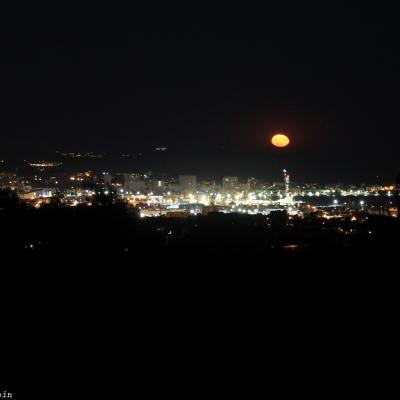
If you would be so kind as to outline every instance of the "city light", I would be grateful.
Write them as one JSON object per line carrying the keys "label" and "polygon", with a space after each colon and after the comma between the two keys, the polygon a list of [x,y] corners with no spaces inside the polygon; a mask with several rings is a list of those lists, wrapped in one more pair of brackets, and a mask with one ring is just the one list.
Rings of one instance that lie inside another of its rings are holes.
{"label": "city light", "polygon": [[[308,213],[308,205],[315,212],[322,212],[321,217],[328,220],[349,217],[354,222],[359,220],[358,210],[386,214],[392,217],[397,215],[397,210],[390,201],[385,207],[378,208],[372,203],[368,208],[364,198],[371,196],[382,198],[393,195],[394,190],[392,185],[378,187],[374,186],[362,187],[341,185],[295,184],[291,183],[289,173],[283,169],[282,181],[270,183],[254,178],[242,179],[236,176],[223,177],[220,182],[199,180],[194,175],[182,175],[177,178],[164,176],[161,178],[150,171],[146,173],[136,172],[126,174],[115,174],[103,171],[97,175],[95,172],[86,170],[67,176],[68,184],[62,174],[52,172],[51,181],[45,181],[41,175],[35,173],[31,179],[21,179],[19,184],[15,177],[6,176],[6,183],[14,186],[23,200],[28,202],[32,201],[34,206],[38,208],[48,203],[55,193],[61,194],[59,202],[65,206],[96,205],[96,196],[101,195],[109,196],[109,202],[121,201],[129,206],[141,209],[141,218],[174,215],[185,216],[206,215],[210,212],[251,214],[249,215],[266,215],[275,210],[286,210],[289,215],[302,217]],[[358,206],[355,205],[353,198],[363,196],[358,201]],[[87,185],[95,186],[96,190],[87,189]],[[35,191],[32,187],[39,187]],[[42,187],[49,184],[47,188]]]}

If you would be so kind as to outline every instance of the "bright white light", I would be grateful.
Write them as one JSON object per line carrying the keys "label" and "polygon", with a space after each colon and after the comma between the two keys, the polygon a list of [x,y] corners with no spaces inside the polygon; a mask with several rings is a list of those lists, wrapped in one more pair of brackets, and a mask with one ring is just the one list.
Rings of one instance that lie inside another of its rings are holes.
{"label": "bright white light", "polygon": [[366,203],[362,200],[360,202],[361,207],[362,206]]}

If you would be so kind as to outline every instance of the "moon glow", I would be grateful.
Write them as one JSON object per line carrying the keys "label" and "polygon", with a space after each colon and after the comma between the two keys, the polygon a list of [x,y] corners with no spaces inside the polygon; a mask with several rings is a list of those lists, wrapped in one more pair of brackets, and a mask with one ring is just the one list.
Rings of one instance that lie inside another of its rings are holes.
{"label": "moon glow", "polygon": [[276,147],[282,148],[287,146],[290,142],[289,137],[283,134],[276,134],[272,137],[271,141],[272,145],[273,145]]}

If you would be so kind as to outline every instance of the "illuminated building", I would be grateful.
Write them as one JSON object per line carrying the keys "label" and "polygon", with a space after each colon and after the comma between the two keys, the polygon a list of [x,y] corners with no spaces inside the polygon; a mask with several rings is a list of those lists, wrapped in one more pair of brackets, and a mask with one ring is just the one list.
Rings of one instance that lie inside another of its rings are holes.
{"label": "illuminated building", "polygon": [[162,194],[166,189],[166,182],[162,180],[158,179],[153,179],[149,182],[151,189],[151,191],[157,194]]}
{"label": "illuminated building", "polygon": [[18,181],[17,191],[19,195],[22,195],[28,192],[32,191],[32,186],[28,185],[27,186],[23,180],[22,179],[19,183]]}
{"label": "illuminated building", "polygon": [[41,161],[37,162],[34,162],[28,163],[31,167],[40,168],[52,168],[60,166],[64,165],[62,164],[64,163],[56,162],[52,162]]}
{"label": "illuminated building", "polygon": [[257,182],[256,178],[252,177],[250,177],[249,179],[248,177],[247,184],[247,189],[250,191],[255,190],[257,187],[258,182]]}
{"label": "illuminated building", "polygon": [[0,172],[0,188],[14,188],[18,186],[18,179],[15,173]]}
{"label": "illuminated building", "polygon": [[197,180],[196,176],[190,175],[180,175],[179,178],[179,185],[180,191],[184,194],[191,194],[195,193],[197,184]]}
{"label": "illuminated building", "polygon": [[142,178],[141,174],[137,173],[127,173],[123,175],[124,188],[126,191],[133,192],[144,192],[146,189],[146,181],[142,179]]}
{"label": "illuminated building", "polygon": [[284,168],[283,173],[285,189],[285,196],[286,198],[289,197],[290,185],[290,177],[286,170]]}
{"label": "illuminated building", "polygon": [[112,175],[108,174],[110,173],[104,172],[103,173],[103,178],[104,186],[111,186],[113,179]]}
{"label": "illuminated building", "polygon": [[290,177],[286,170],[284,168],[283,172],[284,186],[284,195],[280,203],[286,205],[292,205],[294,204],[294,200],[293,197],[290,192]]}
{"label": "illuminated building", "polygon": [[238,191],[239,179],[238,177],[234,176],[225,176],[227,177],[223,177],[222,184],[222,188],[224,193],[233,193],[237,191]]}

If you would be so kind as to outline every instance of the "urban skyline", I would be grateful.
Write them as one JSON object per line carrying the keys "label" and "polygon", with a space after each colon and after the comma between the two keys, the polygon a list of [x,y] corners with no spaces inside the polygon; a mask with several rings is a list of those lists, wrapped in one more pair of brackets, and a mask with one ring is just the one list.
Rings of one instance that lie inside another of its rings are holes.
{"label": "urban skyline", "polygon": [[0,70],[2,85],[0,116],[2,143],[0,150],[0,219],[11,234],[2,247],[46,259],[59,252],[96,256],[99,243],[111,257],[126,257],[133,262],[142,245],[162,261],[165,250],[174,261],[183,259],[181,251],[203,258],[224,257],[224,248],[250,255],[256,250],[260,256],[284,257],[287,252],[308,257],[328,249],[332,252],[382,251],[395,235],[398,219],[400,174],[397,94],[400,87],[396,14],[388,8],[347,5],[266,4],[258,5],[214,2],[212,6],[206,4],[165,2],[135,4],[127,2],[23,2],[5,4],[0,16],[2,55]]}
{"label": "urban skyline", "polygon": [[[372,185],[346,184],[297,183],[290,180],[291,172],[283,168],[280,181],[266,181],[257,177],[224,176],[220,179],[204,179],[194,175],[180,174],[176,176],[155,173],[151,170],[131,172],[113,172],[101,170],[88,170],[77,172],[59,171],[63,163],[39,161],[27,163],[26,176],[10,172],[0,172],[0,188],[14,190],[22,201],[36,208],[52,204],[56,198],[59,205],[70,206],[84,205],[91,206],[99,195],[104,196],[112,203],[118,201],[136,209],[142,217],[169,215],[184,217],[193,214],[206,214],[210,212],[260,214],[268,215],[275,210],[283,210],[291,215],[304,216],[310,212],[309,206],[315,211],[321,210],[328,219],[342,215],[338,210],[353,216],[361,211],[372,214],[386,215],[394,217],[398,215],[396,199],[398,184],[376,184]],[[68,157],[77,158],[94,158],[103,159],[103,155],[91,153],[84,154],[68,153]]]}

